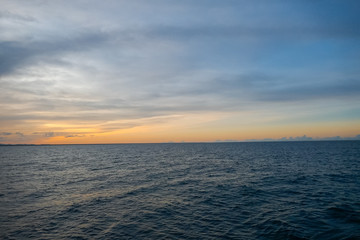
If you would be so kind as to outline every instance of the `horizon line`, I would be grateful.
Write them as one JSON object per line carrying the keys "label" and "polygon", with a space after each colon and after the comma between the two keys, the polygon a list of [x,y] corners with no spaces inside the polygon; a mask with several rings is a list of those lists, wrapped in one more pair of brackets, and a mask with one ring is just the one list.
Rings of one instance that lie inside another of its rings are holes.
{"label": "horizon line", "polygon": [[273,139],[275,140],[258,140],[230,141],[210,141],[188,142],[184,141],[178,142],[171,142],[173,141],[165,142],[142,142],[138,143],[134,142],[122,143],[63,143],[55,144],[57,143],[51,144],[52,143],[46,144],[36,144],[28,143],[16,144],[4,143],[0,143],[0,146],[47,146],[68,145],[116,145],[149,144],[185,144],[210,143],[208,144],[215,143],[255,143],[288,142],[325,142],[346,141],[360,141],[360,139],[322,139],[300,140],[277,140]]}

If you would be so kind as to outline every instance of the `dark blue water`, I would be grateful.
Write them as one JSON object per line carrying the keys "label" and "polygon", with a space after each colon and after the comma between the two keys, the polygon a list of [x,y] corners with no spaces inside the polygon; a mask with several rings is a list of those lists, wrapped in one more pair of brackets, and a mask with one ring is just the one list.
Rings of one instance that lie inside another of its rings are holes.
{"label": "dark blue water", "polygon": [[214,239],[360,239],[360,141],[337,142],[222,143],[194,144],[145,144],[109,145],[28,146],[0,146],[0,239]]}

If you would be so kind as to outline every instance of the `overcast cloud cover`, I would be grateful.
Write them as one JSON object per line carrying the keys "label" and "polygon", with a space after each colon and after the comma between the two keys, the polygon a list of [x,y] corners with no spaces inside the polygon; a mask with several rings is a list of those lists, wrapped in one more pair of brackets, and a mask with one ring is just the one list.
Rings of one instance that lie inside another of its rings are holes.
{"label": "overcast cloud cover", "polygon": [[[261,1],[220,1],[170,1],[166,0],[142,1],[91,1],[1,0],[0,21],[0,142],[30,142],[38,138],[61,136],[72,138],[82,137],[97,133],[86,129],[95,128],[100,133],[171,121],[189,114],[200,115],[214,114],[227,116],[234,121],[243,113],[265,124],[298,122],[360,121],[360,2],[356,0],[320,1]],[[50,124],[59,122],[73,126],[83,131],[62,131]]]}

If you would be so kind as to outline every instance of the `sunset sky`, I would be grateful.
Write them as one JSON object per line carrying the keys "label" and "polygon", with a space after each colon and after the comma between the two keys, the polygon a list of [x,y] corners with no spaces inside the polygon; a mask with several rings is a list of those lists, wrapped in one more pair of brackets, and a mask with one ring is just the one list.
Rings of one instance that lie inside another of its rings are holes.
{"label": "sunset sky", "polygon": [[301,0],[297,1],[187,0],[134,0],[128,1],[112,0],[92,1],[0,0],[0,143],[33,143],[37,144],[58,143],[103,143],[236,141],[290,138],[305,139],[323,139],[338,136],[345,139],[360,138],[360,0],[320,1]]}

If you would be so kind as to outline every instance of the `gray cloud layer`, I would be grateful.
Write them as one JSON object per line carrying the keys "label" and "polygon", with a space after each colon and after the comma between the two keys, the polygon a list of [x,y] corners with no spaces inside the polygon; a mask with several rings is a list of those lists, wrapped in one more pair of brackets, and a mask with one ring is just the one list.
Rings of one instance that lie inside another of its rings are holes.
{"label": "gray cloud layer", "polygon": [[[360,103],[359,41],[360,33],[359,27],[360,19],[356,10],[359,5],[358,1],[291,1],[259,1],[252,3],[245,1],[185,1],[181,2],[157,1],[158,5],[144,1],[111,1],[104,3],[75,1],[71,4],[60,1],[49,1],[32,3],[21,1],[4,1],[0,17],[3,33],[0,37],[0,123],[6,133],[15,132],[6,129],[20,129],[26,123],[32,126],[46,122],[69,121],[86,124],[98,124],[105,130],[128,128],[141,125],[138,120],[179,114],[213,112],[268,111],[269,107],[286,118],[290,112],[281,110],[285,104],[297,112],[296,103],[301,103],[310,109],[322,107],[326,109],[343,107],[347,111],[358,112]],[[62,136],[74,137],[82,134],[70,132]],[[322,113],[314,110],[313,114],[321,118]],[[122,120],[122,124],[110,122]]]}

